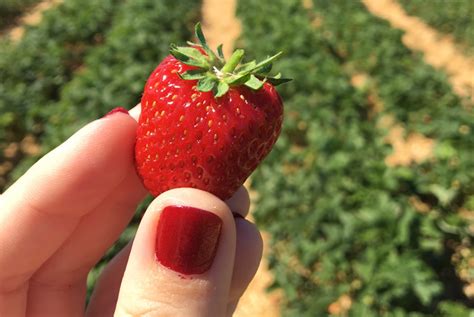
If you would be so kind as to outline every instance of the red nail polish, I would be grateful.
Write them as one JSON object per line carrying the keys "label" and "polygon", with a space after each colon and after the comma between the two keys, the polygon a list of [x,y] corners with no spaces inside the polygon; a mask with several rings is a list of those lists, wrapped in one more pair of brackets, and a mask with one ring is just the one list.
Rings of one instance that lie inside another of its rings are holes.
{"label": "red nail polish", "polygon": [[179,273],[186,274],[201,274],[207,271],[212,265],[217,249],[222,225],[222,221],[217,215],[197,208],[184,206],[168,206],[163,209],[158,223],[155,250],[157,260],[163,265]]}
{"label": "red nail polish", "polygon": [[128,110],[122,107],[117,107],[113,109],[105,115],[104,114],[103,118],[108,117],[116,113],[124,113],[129,114]]}

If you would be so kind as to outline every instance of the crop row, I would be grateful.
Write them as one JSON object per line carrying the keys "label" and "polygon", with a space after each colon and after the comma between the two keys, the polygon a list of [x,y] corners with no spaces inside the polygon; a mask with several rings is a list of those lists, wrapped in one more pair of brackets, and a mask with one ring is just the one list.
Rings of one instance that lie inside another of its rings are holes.
{"label": "crop row", "polygon": [[38,2],[40,0],[2,0],[0,3],[0,17],[1,15],[0,24],[0,30],[6,27],[10,24],[23,13],[25,9]]}
{"label": "crop row", "polygon": [[[199,19],[199,2],[188,0],[176,2],[171,0],[142,0],[123,2],[119,0],[96,1],[70,0],[54,9],[47,11],[41,23],[36,27],[28,29],[23,39],[17,44],[4,39],[0,49],[0,76],[2,80],[0,87],[0,132],[0,154],[10,144],[21,140],[30,133],[42,147],[37,155],[16,157],[20,160],[10,175],[11,179],[16,179],[42,155],[61,143],[86,122],[101,116],[113,107],[120,105],[130,108],[138,103],[147,76],[168,51],[170,43],[183,43],[191,38],[194,23]],[[89,276],[89,293],[103,267],[133,236],[140,216],[149,200],[142,204],[133,222]]]}
{"label": "crop row", "polygon": [[408,14],[419,17],[434,28],[446,34],[453,36],[457,42],[463,44],[472,55],[474,52],[474,32],[473,28],[474,18],[473,16],[474,4],[471,0],[457,0],[453,1],[437,0],[433,0],[428,3],[426,0],[399,0]]}
{"label": "crop row", "polygon": [[[168,51],[169,43],[178,41],[182,42],[190,38],[189,29],[199,16],[198,4],[194,4],[190,1],[185,1],[175,4],[168,0],[160,1],[141,0],[126,3],[121,7],[111,28],[104,34],[105,42],[91,50],[85,59],[80,72],[69,82],[60,87],[58,102],[52,103],[44,112],[44,134],[41,139],[43,152],[49,151],[60,143],[86,122],[101,116],[113,107],[120,106],[130,108],[138,103],[145,80],[154,67]],[[15,176],[21,174],[31,163],[34,157],[26,160],[17,168]]]}
{"label": "crop row", "polygon": [[[200,3],[192,0],[175,1],[171,0],[138,0],[128,1],[121,6],[111,27],[104,35],[104,43],[90,50],[83,63],[81,71],[76,73],[72,80],[61,87],[58,101],[51,104],[45,112],[45,128],[41,140],[42,150],[46,152],[57,146],[84,124],[102,116],[112,108],[118,106],[130,108],[138,103],[147,77],[168,52],[170,43],[184,43],[191,38],[194,23],[198,20]],[[88,283],[90,292],[101,270],[114,255],[132,238],[143,210],[150,200],[146,200],[141,206],[135,218],[116,244],[111,248],[90,275]],[[22,162],[15,172],[18,176],[38,157],[30,157]]]}
{"label": "crop row", "polygon": [[336,5],[329,5],[325,0],[315,0],[315,14],[324,14],[326,23],[322,23],[320,31],[329,45],[337,54],[351,73],[364,73],[368,75],[368,82],[365,88],[374,92],[379,96],[383,104],[383,114],[393,114],[398,121],[403,123],[409,132],[416,131],[436,140],[435,159],[415,167],[416,178],[412,178],[414,189],[418,194],[427,195],[442,196],[439,188],[431,185],[436,184],[450,197],[449,201],[436,196],[437,201],[443,200],[443,204],[452,209],[466,207],[465,203],[474,195],[474,187],[472,183],[474,176],[474,162],[471,158],[474,141],[471,134],[474,129],[474,119],[471,106],[467,100],[462,100],[454,94],[444,74],[423,63],[422,58],[419,54],[411,52],[400,43],[401,32],[388,27],[387,23],[368,14],[360,3],[338,1]]}
{"label": "crop row", "polygon": [[[271,268],[275,274],[275,287],[283,288],[286,296],[283,311],[286,316],[312,316],[345,311],[338,298],[350,298],[350,316],[422,316],[445,315],[456,310],[467,313],[461,282],[455,274],[450,259],[454,251],[451,246],[470,240],[464,222],[456,212],[461,207],[472,207],[472,163],[468,158],[473,144],[468,132],[474,129],[472,115],[452,92],[444,76],[424,63],[420,56],[409,51],[401,43],[401,33],[368,13],[361,3],[354,1],[334,1],[314,0],[312,8],[305,9],[299,1],[276,0],[270,5],[254,0],[241,0],[238,11],[244,28],[240,43],[260,57],[272,53],[276,49],[285,51],[285,58],[274,67],[296,80],[280,89],[285,103],[286,114],[283,132],[272,153],[251,179],[260,197],[256,209],[256,220],[272,234]],[[392,115],[410,131],[418,131],[437,140],[434,159],[419,165],[388,167],[383,160],[393,149],[384,141],[387,131],[378,127],[377,121],[385,115]],[[354,75],[366,74],[367,82],[359,88],[353,85]],[[384,106],[378,112],[373,111],[373,94],[377,94]],[[430,210],[423,212],[416,208],[412,201],[420,202]]]}
{"label": "crop row", "polygon": [[[28,134],[38,138],[44,133],[46,121],[51,112],[52,104],[59,99],[61,87],[71,79],[74,73],[82,64],[83,58],[90,48],[101,43],[103,39],[103,33],[108,27],[113,19],[114,13],[120,6],[122,0],[108,0],[102,1],[84,0],[70,0],[44,13],[41,23],[33,27],[28,27],[26,32],[22,39],[17,43],[12,42],[8,39],[4,38],[0,40],[0,76],[2,80],[0,87],[0,158],[16,161],[22,157],[21,153],[17,153],[14,157],[4,157],[5,150],[10,144],[19,142]],[[5,184],[0,184],[1,189]]]}

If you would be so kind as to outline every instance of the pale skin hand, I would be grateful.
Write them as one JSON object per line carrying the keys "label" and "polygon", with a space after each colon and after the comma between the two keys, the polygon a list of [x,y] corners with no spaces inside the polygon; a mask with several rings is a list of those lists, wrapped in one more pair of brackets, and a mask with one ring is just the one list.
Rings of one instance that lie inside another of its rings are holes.
{"label": "pale skin hand", "polygon": [[[206,192],[194,189],[174,189],[157,197],[145,213],[134,241],[122,250],[105,269],[94,291],[89,306],[85,308],[87,274],[119,236],[132,217],[136,207],[146,194],[133,166],[133,149],[137,117],[140,110],[138,105],[130,112],[131,116],[121,113],[91,122],[60,146],[45,156],[0,197],[0,316],[18,317],[47,316],[224,316],[232,314],[239,299],[257,270],[262,254],[262,240],[255,226],[243,218],[233,218],[232,212],[247,216],[249,205],[248,193],[243,187],[226,203]],[[212,212],[221,218],[223,225],[216,256],[209,271],[187,279],[179,278],[175,272],[165,268],[150,255],[154,252],[154,235],[161,211],[166,205],[178,203]]]}

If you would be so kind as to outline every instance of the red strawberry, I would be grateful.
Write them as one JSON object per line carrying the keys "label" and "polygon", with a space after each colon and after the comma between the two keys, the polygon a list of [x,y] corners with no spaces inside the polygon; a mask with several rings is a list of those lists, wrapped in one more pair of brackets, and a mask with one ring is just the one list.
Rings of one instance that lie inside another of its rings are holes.
{"label": "red strawberry", "polygon": [[171,188],[184,187],[194,187],[210,192],[223,199],[227,199],[238,189],[271,149],[280,133],[283,115],[283,107],[281,99],[273,85],[288,81],[277,76],[268,77],[272,62],[280,53],[260,63],[254,61],[240,65],[243,55],[243,50],[236,50],[227,63],[224,59],[220,45],[217,55],[208,48],[199,24],[196,24],[196,33],[201,45],[191,43],[189,47],[171,47],[171,55],[165,58],[148,78],[141,101],[141,109],[135,152],[137,170],[146,188],[155,196]]}

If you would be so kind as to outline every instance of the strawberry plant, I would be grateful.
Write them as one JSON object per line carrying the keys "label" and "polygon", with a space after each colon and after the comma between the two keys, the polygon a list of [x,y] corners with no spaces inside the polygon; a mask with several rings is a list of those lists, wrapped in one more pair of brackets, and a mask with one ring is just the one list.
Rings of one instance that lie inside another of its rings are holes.
{"label": "strawberry plant", "polygon": [[3,0],[0,4],[0,30],[6,27],[15,22],[15,18],[16,19],[28,8],[40,0]]}
{"label": "strawberry plant", "polygon": [[[362,316],[442,316],[453,301],[466,313],[468,300],[462,291],[463,282],[456,275],[450,259],[454,251],[451,246],[471,239],[466,223],[456,212],[473,192],[471,185],[474,178],[468,167],[473,163],[468,159],[472,138],[459,132],[461,125],[471,129],[472,118],[448,85],[445,77],[422,62],[421,58],[404,47],[400,39],[401,33],[368,13],[361,3],[354,1],[314,1],[314,7],[306,9],[297,1],[276,1],[272,4],[248,0],[239,2],[239,15],[243,22],[244,30],[240,43],[260,56],[277,46],[285,51],[287,58],[275,65],[295,82],[281,89],[286,104],[287,115],[280,138],[265,164],[258,169],[251,182],[260,196],[256,209],[256,220],[271,233],[273,250],[269,260],[276,278],[274,286],[285,290],[284,316],[339,315]],[[377,125],[378,119],[386,114],[393,115],[411,131],[419,131],[444,143],[460,145],[443,152],[459,163],[453,166],[442,155],[422,164],[403,167],[388,167],[383,160],[393,151],[385,141],[386,131]],[[379,114],[371,110],[370,95],[376,89],[385,106]],[[369,86],[358,88],[353,85],[352,76],[361,72],[368,72]],[[425,203],[430,211],[425,214],[416,209],[412,202],[414,197]],[[349,299],[349,307],[341,308],[339,298]]]}
{"label": "strawberry plant", "polygon": [[[41,127],[40,131],[41,153],[32,157],[25,157],[19,164],[12,174],[13,179],[18,177],[41,155],[59,144],[76,130],[84,123],[102,115],[112,108],[118,105],[130,106],[138,102],[143,84],[143,80],[154,67],[153,62],[163,57],[168,50],[169,43],[188,40],[191,36],[189,30],[192,26],[197,17],[199,3],[189,7],[190,11],[185,9],[190,3],[171,4],[167,1],[159,1],[152,4],[147,0],[124,3],[124,7],[119,6],[112,27],[103,34],[104,43],[91,48],[82,63],[81,71],[69,81],[62,83],[55,95],[56,99],[47,99],[40,108],[37,96],[27,100],[19,98],[19,94],[14,95],[16,103],[27,102],[33,104],[25,108],[41,112]],[[27,120],[21,121],[17,118],[16,122],[24,124]],[[174,22],[180,14],[180,23]],[[9,107],[9,111],[16,111],[14,107]],[[31,118],[31,115],[26,115],[26,119]],[[50,75],[44,79],[51,80]],[[89,16],[86,11],[83,16]],[[16,107],[22,110],[26,107]],[[129,39],[124,43],[123,38]],[[76,12],[76,16],[82,15]]]}
{"label": "strawberry plant", "polygon": [[[167,55],[170,43],[184,42],[192,37],[192,27],[199,17],[200,2],[190,0],[178,1],[165,0],[161,1],[147,0],[130,1],[125,3],[117,2],[114,11],[99,9],[95,6],[106,6],[104,1],[85,6],[83,1],[68,0],[67,5],[70,11],[58,6],[63,15],[57,16],[56,10],[49,11],[43,23],[49,19],[55,22],[45,27],[49,31],[43,34],[42,25],[27,31],[23,40],[16,46],[9,42],[0,47],[0,75],[5,79],[0,85],[0,95],[5,94],[10,102],[4,97],[0,102],[0,120],[5,119],[0,136],[0,143],[7,144],[13,140],[18,140],[30,130],[36,134],[41,145],[41,154],[22,158],[10,175],[12,179],[18,178],[43,154],[61,143],[82,125],[101,116],[117,105],[132,106],[139,101],[145,78],[153,69],[157,60],[161,60]],[[141,206],[130,226],[91,273],[88,282],[90,292],[98,275],[107,263],[133,236],[143,210],[150,201],[148,198]],[[65,53],[52,54],[58,50],[71,47],[68,40],[75,39],[75,30],[81,33],[82,39],[88,39],[90,33],[95,46],[83,46],[79,44],[78,48],[87,48],[81,54],[79,71],[74,71],[78,67],[68,68],[67,76],[62,75],[66,66],[71,65]],[[15,55],[20,56],[28,56],[24,69],[12,62]],[[54,89],[27,89],[30,82],[37,83],[33,88],[51,87],[41,83],[56,80]],[[105,15],[112,26],[97,23],[101,21],[97,16]],[[33,44],[21,44],[27,41],[38,45],[42,50],[36,50]],[[30,47],[23,54],[18,47]],[[88,22],[83,27],[77,21]],[[33,63],[41,59],[42,64]],[[93,14],[88,11],[97,8]],[[20,87],[11,90],[6,87]],[[49,62],[52,67],[45,68]],[[63,28],[70,31],[63,33]],[[51,46],[56,49],[48,50]]]}
{"label": "strawberry plant", "polygon": [[474,9],[474,3],[469,0],[456,0],[449,4],[445,1],[441,0],[437,0],[431,1],[428,6],[426,0],[399,0],[400,3],[409,15],[416,16],[420,18],[434,28],[441,32],[454,37],[457,42],[465,46],[472,55],[474,51],[473,15],[468,12],[472,13]]}
{"label": "strawberry plant", "polygon": [[[10,144],[19,143],[28,134],[36,138],[43,134],[47,120],[51,115],[51,105],[58,100],[61,87],[71,79],[75,71],[82,63],[83,58],[91,47],[100,44],[103,38],[103,33],[109,26],[116,10],[120,7],[121,1],[117,0],[95,1],[87,1],[70,0],[44,13],[41,22],[36,26],[27,28],[23,38],[18,42],[13,42],[6,38],[0,39],[0,98],[0,159],[4,160],[4,151]],[[5,158],[15,163],[23,157],[23,153],[19,152],[13,157]],[[6,175],[0,175],[0,188],[3,188],[10,177]]]}

